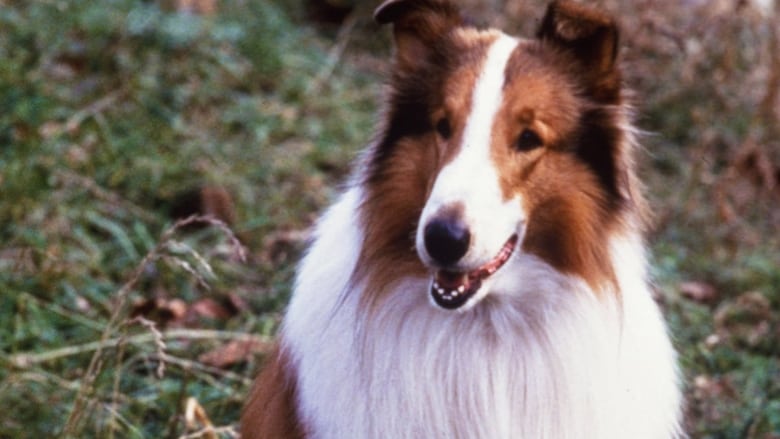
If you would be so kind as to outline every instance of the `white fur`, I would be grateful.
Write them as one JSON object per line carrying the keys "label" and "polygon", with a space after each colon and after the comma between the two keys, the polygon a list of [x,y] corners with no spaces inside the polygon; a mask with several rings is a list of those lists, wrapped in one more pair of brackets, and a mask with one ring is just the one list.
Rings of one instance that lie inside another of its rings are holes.
{"label": "white fur", "polygon": [[[282,341],[297,380],[298,413],[309,437],[319,439],[370,438],[558,439],[573,438],[655,439],[679,436],[679,395],[674,355],[659,311],[651,296],[645,277],[645,259],[639,235],[630,231],[608,239],[620,295],[612,291],[593,291],[580,279],[562,274],[537,257],[517,251],[494,277],[487,297],[461,314],[438,309],[428,302],[430,278],[400,277],[387,298],[373,311],[366,310],[361,297],[373,293],[352,278],[365,236],[358,217],[363,191],[358,185],[348,189],[317,225],[313,244],[300,267],[294,293],[282,330]],[[472,188],[495,195],[489,174],[470,175],[460,187],[452,179],[443,187],[447,172],[465,172],[471,169],[458,158],[437,179],[431,203],[446,203],[454,197],[482,206]],[[497,103],[477,100],[466,138],[475,141],[463,146],[463,160],[485,160],[485,134],[494,116],[478,109]],[[469,214],[478,235],[490,232],[497,236],[482,244],[489,260],[516,226],[491,223],[469,204]],[[501,64],[505,48],[490,50],[486,72]],[[494,89],[496,79],[489,73],[481,78],[476,90]],[[523,213],[501,210],[519,220]]]}
{"label": "white fur", "polygon": [[299,410],[312,438],[667,438],[676,437],[679,399],[673,353],[660,315],[645,284],[642,248],[636,236],[613,238],[612,253],[622,294],[622,304],[600,299],[582,281],[561,274],[535,256],[517,254],[511,263],[512,277],[518,280],[514,294],[493,294],[467,313],[454,313],[436,309],[427,302],[428,279],[403,278],[391,296],[375,313],[366,313],[358,300],[365,290],[348,282],[357,260],[362,233],[356,221],[360,190],[351,188],[327,214],[317,228],[316,240],[303,264],[283,329],[283,339],[297,373]]}
{"label": "white fur", "polygon": [[[429,266],[435,265],[425,248],[423,232],[430,219],[443,209],[458,204],[464,207],[463,218],[472,235],[469,249],[456,267],[461,271],[470,271],[492,260],[513,233],[521,233],[526,216],[522,210],[522,201],[516,198],[504,201],[499,182],[497,169],[490,155],[492,129],[495,117],[502,103],[506,64],[518,43],[517,39],[501,34],[491,46],[472,94],[472,106],[464,130],[462,143],[458,156],[443,169],[437,177],[430,196],[423,210],[416,234],[416,249],[421,259]],[[489,278],[477,294],[458,310],[465,311],[484,298],[493,280]]]}

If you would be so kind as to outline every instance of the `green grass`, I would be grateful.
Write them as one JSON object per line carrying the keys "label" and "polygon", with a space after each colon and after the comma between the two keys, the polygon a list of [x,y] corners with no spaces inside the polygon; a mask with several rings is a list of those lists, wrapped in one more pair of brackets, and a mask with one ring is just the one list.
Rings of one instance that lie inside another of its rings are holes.
{"label": "green grass", "polygon": [[[256,362],[242,363],[217,372],[199,369],[198,355],[218,347],[225,339],[166,339],[166,369],[162,379],[155,372],[161,354],[153,341],[125,342],[149,334],[149,329],[130,320],[130,311],[148,298],[181,299],[191,306],[207,296],[223,303],[232,293],[245,301],[247,308],[225,318],[194,317],[185,327],[259,336],[273,334],[288,293],[293,264],[301,244],[294,242],[283,256],[267,255],[272,239],[281,230],[304,230],[330,197],[356,150],[370,135],[375,92],[369,76],[357,70],[336,70],[316,85],[310,79],[330,70],[328,51],[332,42],[292,22],[277,5],[263,2],[225,2],[217,16],[202,17],[163,10],[153,3],[125,0],[109,2],[19,2],[0,9],[0,106],[0,193],[0,290],[5,298],[0,306],[2,367],[0,373],[0,437],[38,437],[63,433],[76,437],[176,437],[185,431],[184,400],[194,396],[217,427],[234,424]],[[207,185],[223,186],[232,194],[238,220],[232,227],[250,251],[246,264],[233,260],[224,234],[207,230],[177,232],[169,238],[193,250],[164,247],[156,259],[143,264],[142,258],[153,251],[174,219],[168,213],[184,192]],[[20,355],[50,354],[66,346],[74,352],[42,362],[19,362]],[[95,349],[78,350],[104,337],[118,341],[95,357]],[[216,272],[211,277],[201,255]],[[93,356],[100,362],[89,370]]]}
{"label": "green grass", "polygon": [[[305,231],[336,191],[358,149],[371,138],[382,77],[379,71],[389,55],[386,34],[377,43],[366,11],[349,34],[312,25],[303,18],[301,4],[255,0],[218,2],[218,14],[205,16],[178,13],[144,0],[46,2],[6,1],[0,11],[0,232],[0,418],[0,437],[178,437],[205,427],[204,418],[189,427],[186,406],[194,400],[223,437],[230,437],[253,374],[277,328]],[[644,46],[629,37],[628,42],[659,71],[627,75],[640,88],[642,125],[660,134],[648,136],[643,170],[659,224],[651,235],[654,274],[683,363],[689,401],[688,428],[694,438],[778,437],[780,430],[780,239],[776,234],[777,198],[760,192],[734,195],[737,221],[723,221],[713,201],[718,179],[727,173],[731,149],[756,128],[749,113],[756,102],[742,79],[761,58],[758,51],[745,51],[741,58],[718,46],[705,62],[692,60],[693,79],[666,81],[690,59]],[[175,210],[188,193],[203,187],[220,187],[231,193],[236,219],[229,232],[222,226],[173,228]],[[255,343],[257,350],[245,360],[213,367],[201,356],[237,340]],[[680,294],[680,282],[697,281],[712,285],[718,296],[705,304]],[[763,37],[748,22],[740,30],[737,49]],[[727,56],[730,70],[721,84],[696,80],[722,68]],[[728,106],[708,91],[714,86],[738,100]],[[234,236],[242,241],[248,253],[245,262],[239,262]],[[187,315],[171,316],[174,299],[181,300]],[[732,32],[739,22],[727,22],[722,32]]]}

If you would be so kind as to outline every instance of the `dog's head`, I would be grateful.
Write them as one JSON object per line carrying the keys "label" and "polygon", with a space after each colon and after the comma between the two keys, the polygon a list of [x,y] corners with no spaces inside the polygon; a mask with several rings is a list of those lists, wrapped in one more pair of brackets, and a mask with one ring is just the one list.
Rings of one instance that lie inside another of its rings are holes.
{"label": "dog's head", "polygon": [[621,215],[632,203],[630,160],[617,59],[618,31],[611,17],[574,3],[557,2],[550,5],[534,39],[519,39],[493,29],[483,31],[464,24],[458,9],[447,0],[388,0],[375,11],[376,21],[394,25],[395,59],[386,124],[370,160],[367,180],[376,217],[367,221],[369,237],[384,232],[385,252],[396,249],[398,261],[408,248],[407,236],[413,235],[416,252],[431,277],[431,298],[440,308],[468,310],[490,293],[502,293],[503,285],[515,285],[523,279],[507,280],[513,264],[521,264],[520,253],[537,256],[558,271],[578,276],[593,286],[613,278],[605,240],[610,231],[620,227]]}

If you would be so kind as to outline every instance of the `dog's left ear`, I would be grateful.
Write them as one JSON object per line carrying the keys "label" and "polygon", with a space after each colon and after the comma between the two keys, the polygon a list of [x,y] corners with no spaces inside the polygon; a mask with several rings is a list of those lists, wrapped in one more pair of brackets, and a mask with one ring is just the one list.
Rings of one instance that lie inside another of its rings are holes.
{"label": "dog's left ear", "polygon": [[396,57],[398,64],[402,67],[412,67],[427,59],[431,47],[436,41],[455,27],[463,23],[459,10],[447,0],[387,0],[375,10],[374,19],[380,24],[393,24],[396,49]]}
{"label": "dog's left ear", "polygon": [[616,98],[620,86],[616,63],[618,48],[619,31],[615,22],[609,15],[577,3],[562,1],[557,1],[550,4],[537,34],[538,38],[570,54],[579,65],[581,73],[588,83],[588,87],[596,99],[610,100]]}

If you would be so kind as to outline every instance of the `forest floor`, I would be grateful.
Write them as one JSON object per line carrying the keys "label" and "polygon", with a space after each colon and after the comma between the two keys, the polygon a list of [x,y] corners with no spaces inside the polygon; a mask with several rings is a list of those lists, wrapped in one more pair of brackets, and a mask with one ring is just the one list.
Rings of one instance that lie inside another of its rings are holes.
{"label": "forest floor", "polygon": [[[234,437],[240,409],[254,373],[272,344],[289,293],[293,271],[313,220],[336,193],[359,149],[371,139],[389,55],[390,35],[370,22],[370,10],[360,7],[337,24],[314,23],[301,2],[226,1],[200,14],[177,11],[173,3],[134,0],[57,2],[0,0],[0,319],[0,438],[79,437],[214,437]],[[638,124],[646,131],[641,167],[655,219],[649,238],[656,290],[678,347],[686,385],[688,431],[693,438],[780,438],[780,158],[777,125],[777,36],[770,17],[752,9],[666,14],[677,2],[636,3],[634,14],[617,2],[601,2],[626,17],[626,81],[637,91]],[[531,0],[524,10],[503,10],[501,25],[513,24],[527,36],[544,7]],[[211,215],[185,221],[192,214]]]}

